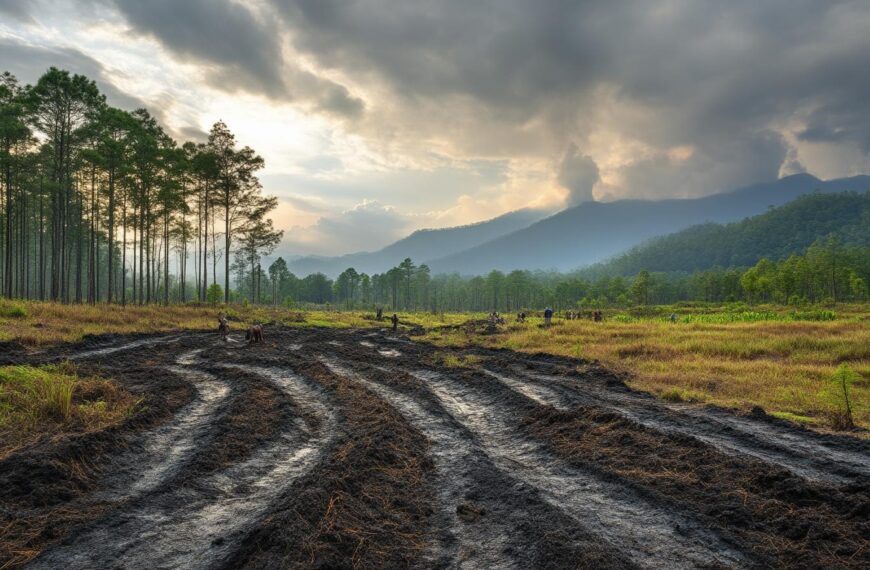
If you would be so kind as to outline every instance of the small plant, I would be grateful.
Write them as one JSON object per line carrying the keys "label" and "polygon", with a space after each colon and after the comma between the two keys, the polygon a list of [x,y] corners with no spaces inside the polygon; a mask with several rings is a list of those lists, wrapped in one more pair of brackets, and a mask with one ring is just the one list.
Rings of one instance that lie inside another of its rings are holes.
{"label": "small plant", "polygon": [[662,399],[672,402],[682,402],[686,400],[681,389],[675,387],[667,390],[661,394]]}
{"label": "small plant", "polygon": [[820,395],[830,408],[831,424],[836,429],[850,429],[854,427],[853,410],[853,402],[851,396],[852,385],[859,380],[859,376],[846,364],[841,364],[830,379]]}

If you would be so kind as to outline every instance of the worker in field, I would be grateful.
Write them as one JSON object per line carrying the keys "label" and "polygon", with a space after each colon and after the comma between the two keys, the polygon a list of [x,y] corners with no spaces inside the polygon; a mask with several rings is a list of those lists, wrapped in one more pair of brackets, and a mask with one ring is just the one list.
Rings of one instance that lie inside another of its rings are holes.
{"label": "worker in field", "polygon": [[544,323],[545,327],[549,327],[551,325],[553,314],[554,312],[552,308],[548,307],[544,310]]}
{"label": "worker in field", "polygon": [[393,332],[396,332],[399,323],[399,319],[397,315],[397,314],[394,313],[390,319],[392,324],[392,328]]}
{"label": "worker in field", "polygon": [[218,317],[219,324],[218,327],[218,331],[221,336],[222,340],[227,340],[228,335],[229,331],[228,321],[226,315],[221,312]]}

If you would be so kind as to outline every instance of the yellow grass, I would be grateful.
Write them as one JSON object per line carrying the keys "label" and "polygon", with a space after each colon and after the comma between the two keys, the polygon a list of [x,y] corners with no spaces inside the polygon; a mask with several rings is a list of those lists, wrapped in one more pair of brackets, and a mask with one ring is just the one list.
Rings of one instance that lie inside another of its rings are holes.
{"label": "yellow grass", "polygon": [[[557,321],[548,331],[540,327],[541,319],[532,318],[525,324],[510,323],[497,335],[466,334],[462,329],[439,330],[444,325],[457,325],[483,316],[478,314],[399,313],[402,328],[421,326],[430,331],[423,339],[443,345],[464,346],[471,344],[600,360],[607,367],[626,373],[631,386],[674,401],[696,401],[744,409],[757,405],[774,415],[808,424],[827,426],[832,404],[823,397],[824,388],[840,363],[847,363],[861,378],[853,387],[856,425],[870,427],[870,306],[837,306],[835,321],[682,322],[672,323],[662,318],[616,320],[612,315],[601,324],[587,320]],[[299,311],[285,308],[230,306],[119,307],[66,305],[52,303],[0,301],[0,341],[17,341],[28,347],[81,340],[87,334],[128,333],[215,329],[219,312],[224,311],[231,317],[231,328],[240,329],[249,323],[279,323],[289,326],[352,327],[388,327],[390,321],[376,322],[371,311]],[[696,313],[716,314],[716,308],[680,308],[681,318]],[[451,364],[470,365],[465,361]]]}
{"label": "yellow grass", "polygon": [[16,449],[41,438],[63,432],[86,431],[103,428],[124,418],[133,408],[135,401],[131,395],[108,380],[97,378],[80,378],[73,367],[68,365],[38,367],[24,366],[10,366],[0,367],[0,459]]}
{"label": "yellow grass", "polygon": [[[146,306],[66,305],[49,302],[25,302],[0,300],[0,342],[15,341],[26,346],[40,346],[79,341],[87,335],[167,332],[165,331],[217,329],[217,316],[223,311],[229,316],[231,329],[240,329],[249,324],[277,322],[287,326],[350,327],[389,327],[389,321],[375,322],[373,312],[332,310],[308,311],[280,308],[233,305],[229,307],[204,305],[189,305],[165,307],[153,305]],[[439,315],[399,313],[402,328],[418,325],[428,328],[465,322],[470,316],[457,314],[443,314]]]}
{"label": "yellow grass", "polygon": [[467,334],[462,331],[432,331],[426,337],[438,345],[502,347],[529,353],[540,352],[598,360],[608,367],[628,374],[628,385],[676,401],[698,401],[730,407],[747,408],[757,405],[774,415],[809,424],[826,425],[834,404],[823,394],[838,365],[846,362],[860,377],[853,387],[852,399],[856,402],[855,423],[870,429],[870,321],[857,312],[837,320],[824,322],[784,322],[774,321],[724,324],[674,323],[658,320],[595,323],[588,320],[558,321],[549,329],[542,329],[538,318],[524,324],[509,324],[503,333],[492,335]]}

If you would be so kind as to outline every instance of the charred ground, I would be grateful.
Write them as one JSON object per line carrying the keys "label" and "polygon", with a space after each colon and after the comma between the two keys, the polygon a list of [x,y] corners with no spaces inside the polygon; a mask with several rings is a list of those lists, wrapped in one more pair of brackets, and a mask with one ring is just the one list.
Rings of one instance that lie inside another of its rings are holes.
{"label": "charred ground", "polygon": [[268,328],[264,345],[245,345],[236,334],[227,344],[207,333],[96,338],[33,355],[11,350],[7,361],[36,364],[73,358],[82,369],[113,378],[142,401],[127,420],[106,430],[41,441],[0,461],[0,566],[64,567],[353,568],[777,567],[860,568],[870,566],[870,443],[852,438],[820,435],[763,416],[740,416],[722,410],[662,402],[626,388],[619,377],[588,361],[473,348],[453,352],[468,359],[444,359],[447,351],[383,331]]}

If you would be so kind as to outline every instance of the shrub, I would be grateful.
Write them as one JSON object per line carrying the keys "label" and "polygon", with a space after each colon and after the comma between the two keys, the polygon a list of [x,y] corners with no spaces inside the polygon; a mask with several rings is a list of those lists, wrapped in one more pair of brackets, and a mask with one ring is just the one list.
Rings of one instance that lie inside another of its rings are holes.
{"label": "shrub", "polygon": [[26,318],[28,315],[27,310],[21,305],[13,303],[0,303],[0,317],[9,318]]}
{"label": "shrub", "polygon": [[215,305],[219,303],[223,298],[224,296],[222,287],[219,284],[215,283],[208,287],[207,292],[207,300],[210,304]]}

